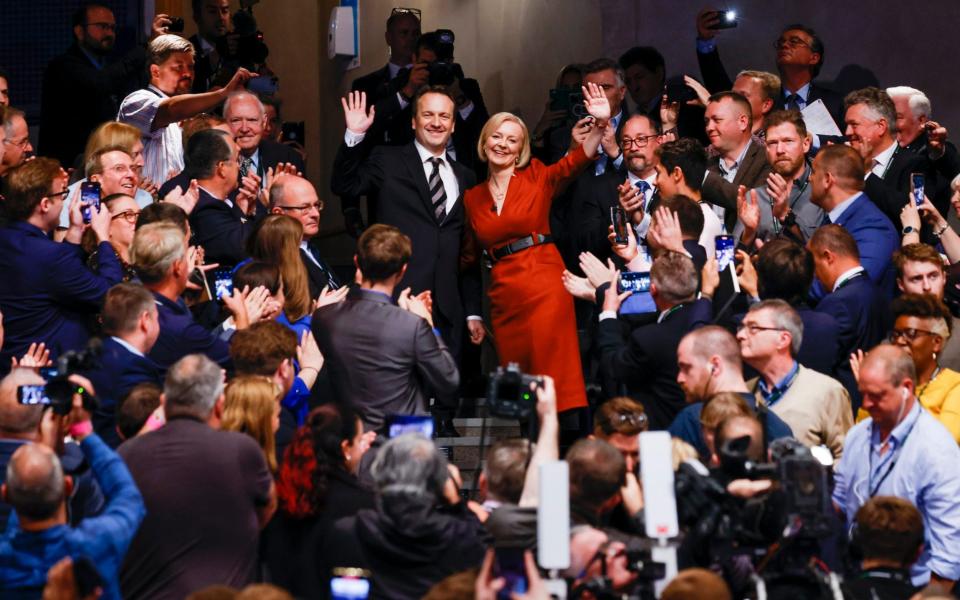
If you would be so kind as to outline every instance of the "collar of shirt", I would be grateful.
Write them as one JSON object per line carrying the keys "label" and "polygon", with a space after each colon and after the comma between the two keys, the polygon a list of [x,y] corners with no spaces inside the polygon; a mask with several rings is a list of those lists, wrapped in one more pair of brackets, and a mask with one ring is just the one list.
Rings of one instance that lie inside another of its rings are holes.
{"label": "collar of shirt", "polygon": [[864,271],[864,269],[861,265],[853,268],[846,271],[838,277],[833,287],[832,291],[834,292],[841,287],[843,283],[850,279],[854,276]]}
{"label": "collar of shirt", "polygon": [[208,56],[211,52],[215,50],[215,46],[203,37],[198,34],[200,49],[199,47],[199,51],[200,56],[204,57]]}
{"label": "collar of shirt", "polygon": [[721,156],[719,160],[719,167],[725,178],[729,174],[731,182],[741,165],[746,153],[752,142],[748,142],[744,147],[733,164],[729,166],[726,165],[726,160]]}
{"label": "collar of shirt", "polygon": [[762,396],[769,405],[773,403],[769,401],[775,392],[779,392],[777,399],[781,398],[787,391],[799,369],[798,361],[794,361],[791,370],[778,382],[771,388],[767,384],[764,378],[761,376],[758,381],[758,388]]}
{"label": "collar of shirt", "polygon": [[846,199],[833,208],[828,214],[831,223],[837,223],[845,211],[861,194],[861,192],[857,192]]}
{"label": "collar of shirt", "polygon": [[321,266],[314,255],[309,251],[308,243],[305,239],[300,242],[300,248],[309,258],[313,263],[319,267]]}
{"label": "collar of shirt", "polygon": [[792,94],[796,94],[799,98],[800,103],[804,105],[808,104],[808,101],[811,83],[809,82],[794,92],[790,91],[784,87],[783,89],[783,93],[784,99]]}
{"label": "collar of shirt", "polygon": [[678,304],[668,309],[663,311],[662,311],[658,317],[657,322],[658,324],[663,322],[665,320],[671,315],[681,309],[685,305],[681,304]]}
{"label": "collar of shirt", "polygon": [[110,336],[114,341],[126,349],[130,352],[141,357],[145,355],[136,348],[124,340],[120,338],[115,336]]}
{"label": "collar of shirt", "polygon": [[898,145],[896,141],[893,141],[888,147],[875,156],[873,166],[866,174],[865,180],[872,173],[882,178],[886,172],[893,157],[896,152]]}
{"label": "collar of shirt", "polygon": [[[422,163],[426,163],[428,159],[436,157],[431,152],[421,145],[418,140],[414,140],[414,144]],[[449,166],[449,160],[447,156],[446,149],[441,155],[437,156],[443,159],[443,164],[441,165],[441,169],[445,166]]]}
{"label": "collar of shirt", "polygon": [[148,84],[147,89],[153,90],[154,92],[159,94],[161,98],[165,99],[169,97],[167,94],[154,85],[152,84]]}
{"label": "collar of shirt", "polygon": [[255,173],[259,174],[259,148],[256,148],[253,153],[249,156],[243,158],[248,158],[251,163],[251,170]]}
{"label": "collar of shirt", "polygon": [[[646,209],[653,195],[656,186],[657,176],[656,170],[652,175],[646,178],[642,178],[629,171],[628,170],[627,175],[630,184],[635,186],[638,181],[645,181],[649,187],[644,197],[644,209]],[[645,211],[644,216],[647,216]]]}
{"label": "collar of shirt", "polygon": [[403,69],[408,68],[412,68],[414,64],[408,64],[404,66],[397,65],[391,62],[387,63],[389,74],[391,80],[397,77],[398,73]]}
{"label": "collar of shirt", "polygon": [[913,407],[894,428],[890,433],[887,440],[880,440],[880,430],[871,422],[870,444],[872,452],[879,454],[879,451],[883,444],[889,442],[892,444],[890,449],[884,454],[884,458],[893,454],[891,451],[902,446],[920,415],[920,401],[915,398]]}
{"label": "collar of shirt", "polygon": [[233,205],[232,201],[228,198],[221,198],[207,189],[202,186],[197,185],[199,189],[204,191],[213,198],[225,202],[228,206],[232,207]]}

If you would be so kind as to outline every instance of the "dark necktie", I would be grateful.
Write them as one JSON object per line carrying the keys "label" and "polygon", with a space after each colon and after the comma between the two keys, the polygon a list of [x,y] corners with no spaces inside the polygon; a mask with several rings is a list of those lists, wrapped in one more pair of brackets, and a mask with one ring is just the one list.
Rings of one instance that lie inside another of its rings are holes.
{"label": "dark necktie", "polygon": [[789,110],[800,110],[799,102],[801,97],[793,92],[786,97],[785,102],[785,108]]}
{"label": "dark necktie", "polygon": [[248,157],[242,157],[240,165],[240,171],[239,169],[241,179],[247,176],[252,166],[252,160]]}
{"label": "dark necktie", "polygon": [[821,226],[825,226],[831,224],[832,222],[830,219],[829,214],[825,213],[821,222]]}
{"label": "dark necktie", "polygon": [[444,160],[439,157],[434,157],[427,160],[434,166],[428,182],[434,213],[438,223],[442,223],[446,215],[445,205],[447,197],[443,186],[443,182],[440,176],[439,166]]}
{"label": "dark necktie", "polygon": [[314,260],[316,265],[327,278],[327,284],[329,291],[334,291],[340,287],[335,278],[334,275],[326,266],[320,255],[319,251],[314,245],[307,243],[306,250]]}
{"label": "dark necktie", "polygon": [[646,181],[642,180],[638,180],[634,185],[637,187],[642,198],[644,207],[645,211],[647,207],[647,198],[646,193],[652,188]]}

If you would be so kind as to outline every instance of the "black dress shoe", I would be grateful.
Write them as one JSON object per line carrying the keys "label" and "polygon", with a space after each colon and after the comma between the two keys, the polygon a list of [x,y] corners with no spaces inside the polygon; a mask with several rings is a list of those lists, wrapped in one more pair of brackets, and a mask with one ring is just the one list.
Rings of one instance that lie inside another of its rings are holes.
{"label": "black dress shoe", "polygon": [[455,429],[452,418],[437,418],[435,428],[434,437],[441,438],[456,438],[460,437],[459,432]]}

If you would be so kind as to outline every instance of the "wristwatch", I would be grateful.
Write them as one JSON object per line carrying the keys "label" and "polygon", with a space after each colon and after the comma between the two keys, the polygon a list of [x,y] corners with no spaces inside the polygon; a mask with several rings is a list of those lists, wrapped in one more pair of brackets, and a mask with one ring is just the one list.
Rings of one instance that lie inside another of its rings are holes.
{"label": "wristwatch", "polygon": [[919,233],[919,230],[910,225],[908,225],[902,228],[902,235],[906,235],[912,233]]}
{"label": "wristwatch", "polygon": [[793,227],[796,223],[796,215],[792,210],[788,210],[788,212],[784,218],[780,220],[781,225],[785,228]]}

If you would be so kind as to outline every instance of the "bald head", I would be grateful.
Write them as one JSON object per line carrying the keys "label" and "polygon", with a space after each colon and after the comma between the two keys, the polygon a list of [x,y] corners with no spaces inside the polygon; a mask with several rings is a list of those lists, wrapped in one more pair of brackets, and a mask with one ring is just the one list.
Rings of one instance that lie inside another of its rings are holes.
{"label": "bald head", "polygon": [[877,346],[867,354],[861,365],[861,372],[876,370],[886,375],[891,386],[899,386],[903,381],[908,379],[916,383],[916,368],[911,356],[901,348],[892,344],[885,343]]}
{"label": "bald head", "polygon": [[680,343],[688,348],[694,357],[706,361],[713,356],[718,356],[725,366],[737,372],[742,372],[742,363],[739,345],[735,337],[727,330],[718,326],[706,326],[688,333]]}
{"label": "bald head", "polygon": [[12,505],[22,521],[48,519],[54,516],[62,505],[64,498],[64,480],[63,471],[59,460],[54,452],[45,445],[30,443],[22,446],[14,453],[7,467],[5,490],[7,502]]}
{"label": "bald head", "polygon": [[319,234],[320,214],[322,206],[314,186],[307,180],[299,176],[287,174],[280,178],[269,189],[270,212],[274,214],[282,214],[299,220],[303,226],[305,241]]}
{"label": "bald head", "polygon": [[43,407],[38,405],[21,405],[17,398],[17,388],[22,385],[43,385],[44,381],[38,374],[31,369],[15,369],[0,382],[0,438],[29,439],[36,439],[39,424],[42,418]]}

